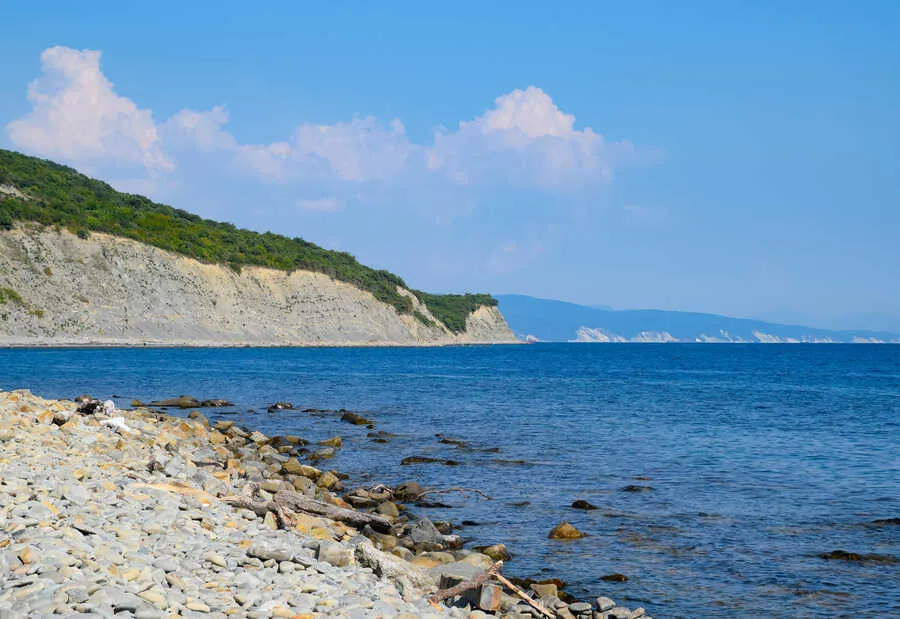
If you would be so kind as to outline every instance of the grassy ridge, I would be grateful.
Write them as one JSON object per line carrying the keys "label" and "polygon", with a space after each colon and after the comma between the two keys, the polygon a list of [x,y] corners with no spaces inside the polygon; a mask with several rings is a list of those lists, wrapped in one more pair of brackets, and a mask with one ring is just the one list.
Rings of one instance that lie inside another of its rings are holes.
{"label": "grassy ridge", "polygon": [[[0,149],[0,184],[11,184],[33,199],[27,200],[10,197],[0,200],[0,229],[8,229],[17,221],[30,221],[49,226],[62,226],[84,238],[93,230],[127,238],[210,263],[226,264],[238,272],[244,266],[262,266],[286,271],[305,270],[322,273],[372,293],[377,299],[392,306],[400,313],[413,314],[413,301],[397,291],[397,286],[406,288],[404,281],[398,276],[385,270],[376,270],[361,264],[349,253],[328,250],[300,238],[240,229],[231,224],[209,220],[179,209],[156,203],[142,196],[118,192],[106,183],[87,177],[68,167],[48,161]],[[497,301],[488,295],[435,295],[412,290],[433,315],[452,331],[458,333],[465,330],[466,316],[482,305],[496,305]],[[421,322],[430,322],[420,312],[414,312]]]}

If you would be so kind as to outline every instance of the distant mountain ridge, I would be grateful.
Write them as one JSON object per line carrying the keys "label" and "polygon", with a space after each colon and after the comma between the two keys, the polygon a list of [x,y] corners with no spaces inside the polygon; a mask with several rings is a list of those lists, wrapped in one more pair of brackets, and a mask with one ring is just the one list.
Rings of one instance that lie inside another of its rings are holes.
{"label": "distant mountain ridge", "polygon": [[603,309],[554,300],[542,299],[521,295],[496,295],[500,309],[514,333],[522,340],[600,342],[690,342],[753,343],[869,343],[900,342],[900,334],[867,330],[828,330],[795,325],[786,325],[751,319],[735,318],[712,314],[656,310],[621,310]]}

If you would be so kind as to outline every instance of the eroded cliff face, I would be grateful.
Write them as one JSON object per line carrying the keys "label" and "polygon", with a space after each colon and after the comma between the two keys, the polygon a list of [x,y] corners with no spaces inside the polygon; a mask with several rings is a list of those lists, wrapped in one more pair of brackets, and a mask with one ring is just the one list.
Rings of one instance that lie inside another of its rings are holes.
{"label": "eroded cliff face", "polygon": [[[12,230],[0,233],[0,345],[139,345],[243,346],[434,345],[465,343],[509,343],[517,341],[497,308],[482,307],[467,318],[467,331],[457,336],[442,326],[427,326],[413,316],[401,315],[369,293],[324,275],[305,271],[286,272],[258,267],[245,267],[239,274],[224,266],[207,264],[127,239],[96,233],[84,240],[68,232],[19,225]],[[428,310],[413,297],[417,310],[433,320]]]}

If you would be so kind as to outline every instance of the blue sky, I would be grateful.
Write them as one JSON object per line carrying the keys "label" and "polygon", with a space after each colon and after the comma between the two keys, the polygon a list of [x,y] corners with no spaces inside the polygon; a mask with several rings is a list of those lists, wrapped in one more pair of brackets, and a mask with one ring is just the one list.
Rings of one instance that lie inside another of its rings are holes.
{"label": "blue sky", "polygon": [[477,290],[528,294],[589,304],[703,311],[829,326],[900,329],[900,39],[900,4],[893,2],[637,2],[622,3],[455,3],[439,9],[418,3],[349,3],[340,8],[287,3],[105,3],[46,3],[1,7],[0,145],[61,161],[122,187],[207,216],[258,229],[268,229],[349,251],[365,263],[395,271],[414,286],[435,291]]}

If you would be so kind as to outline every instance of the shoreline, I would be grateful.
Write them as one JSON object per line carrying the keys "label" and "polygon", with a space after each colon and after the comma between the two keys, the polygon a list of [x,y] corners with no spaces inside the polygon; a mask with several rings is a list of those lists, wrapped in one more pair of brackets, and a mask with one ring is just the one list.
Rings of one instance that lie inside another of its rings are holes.
{"label": "shoreline", "polygon": [[[531,617],[536,611],[521,598],[490,582],[464,598],[450,597],[448,606],[427,604],[426,595],[485,573],[503,553],[497,548],[480,552],[463,549],[460,538],[424,519],[403,518],[406,513],[422,496],[399,487],[382,496],[383,486],[355,489],[341,497],[342,474],[313,467],[301,454],[301,437],[271,437],[225,420],[211,426],[199,411],[183,417],[143,407],[127,410],[104,410],[101,402],[86,408],[67,400],[44,400],[26,391],[0,392],[0,506],[0,522],[16,532],[5,541],[0,533],[0,568],[8,567],[11,577],[0,582],[0,609],[59,610],[73,612],[115,610],[115,596],[126,597],[125,616],[159,616],[160,611],[249,616],[347,616],[350,597],[357,616],[488,616],[475,605],[512,619]],[[645,613],[617,606],[607,598],[566,604],[555,585],[548,583],[531,587],[528,592],[555,617],[636,619]],[[169,527],[154,521],[157,514],[175,511],[190,512],[190,535],[180,543],[195,546],[207,560],[189,561],[186,569],[170,569],[175,549],[158,545],[129,570],[120,565],[135,551],[187,530],[177,520]],[[91,586],[74,584],[91,563],[72,549],[67,535],[82,543],[98,537],[121,547],[121,561],[95,573]],[[311,500],[314,511],[322,504],[347,511],[337,520],[304,510],[240,509],[238,497],[274,502],[295,495],[297,501]],[[352,583],[328,589],[329,597],[298,599],[294,592],[339,572]],[[240,585],[263,574],[276,599],[263,600],[242,594]],[[150,512],[137,524],[139,538],[119,521],[132,519],[134,509]],[[199,577],[208,579],[186,592],[179,584]],[[375,611],[376,600],[390,599],[393,606]],[[85,534],[76,522],[91,519]],[[109,528],[116,535],[113,541],[100,534]],[[257,542],[265,538],[270,545],[261,550]],[[222,545],[219,538],[231,538],[232,544]],[[27,517],[35,510],[46,518]],[[17,513],[22,504],[34,509]],[[50,565],[36,558],[50,556]],[[77,470],[67,463],[74,457]]]}
{"label": "shoreline", "polygon": [[143,349],[237,349],[256,348],[260,349],[363,348],[398,348],[405,349],[428,348],[444,348],[478,346],[500,346],[526,344],[521,341],[485,341],[433,343],[367,342],[304,343],[264,342],[242,342],[238,343],[220,342],[173,341],[169,342],[135,340],[131,341],[97,342],[99,341],[81,342],[70,341],[33,343],[0,341],[0,350],[83,349],[124,349],[128,348]]}

